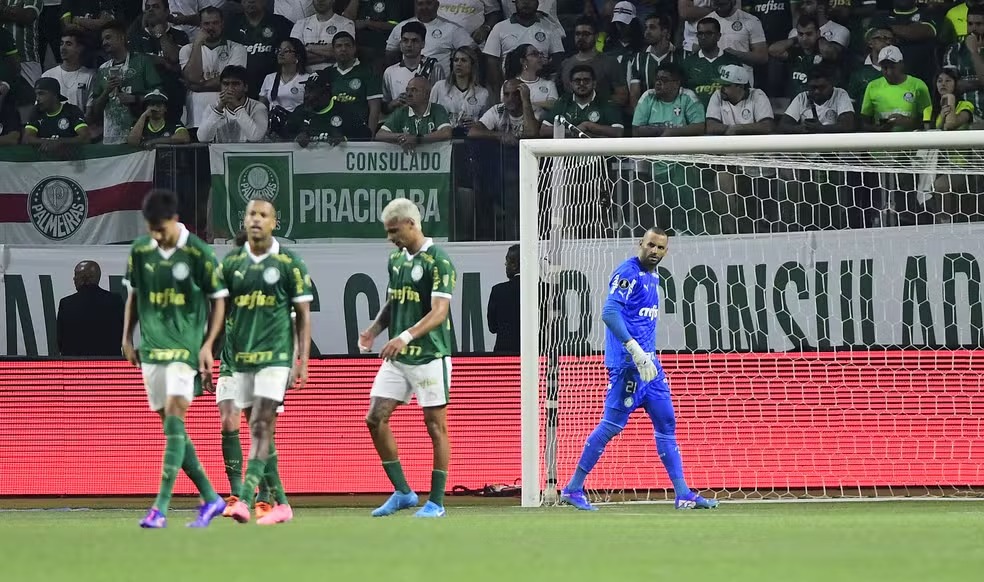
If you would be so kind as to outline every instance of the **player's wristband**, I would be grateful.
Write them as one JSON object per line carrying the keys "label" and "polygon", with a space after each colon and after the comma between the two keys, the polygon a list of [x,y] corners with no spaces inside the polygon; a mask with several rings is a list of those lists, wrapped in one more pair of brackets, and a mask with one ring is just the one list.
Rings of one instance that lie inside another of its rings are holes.
{"label": "player's wristband", "polygon": [[408,344],[414,339],[412,335],[409,330],[405,330],[397,337],[401,340],[406,344]]}

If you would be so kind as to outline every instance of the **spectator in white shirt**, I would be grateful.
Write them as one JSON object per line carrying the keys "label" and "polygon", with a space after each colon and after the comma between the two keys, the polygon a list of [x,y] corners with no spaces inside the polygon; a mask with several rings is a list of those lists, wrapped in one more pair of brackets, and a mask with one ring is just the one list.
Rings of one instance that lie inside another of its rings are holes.
{"label": "spectator in white shirt", "polygon": [[272,0],[271,3],[274,4],[274,13],[283,16],[293,23],[297,22],[314,14],[315,14],[315,8],[312,0]]}
{"label": "spectator in white shirt", "polygon": [[258,101],[247,97],[247,72],[244,66],[231,65],[225,68],[219,78],[221,89],[218,99],[204,114],[198,133],[198,140],[203,143],[237,143],[262,141],[267,132],[268,124],[268,112],[266,107]]}
{"label": "spectator in white shirt", "polygon": [[190,39],[194,40],[200,30],[199,28],[202,10],[209,7],[220,9],[226,4],[226,0],[169,0],[170,13],[169,22],[187,34]]}
{"label": "spectator in white shirt", "polygon": [[[800,16],[806,15],[815,17],[819,26],[820,39],[819,44],[819,52],[824,59],[830,61],[837,61],[843,50],[850,45],[850,32],[848,28],[830,19],[830,0],[803,0],[799,5],[799,12]],[[792,39],[798,35],[795,27],[790,30],[788,38]]]}
{"label": "spectator in white shirt", "polygon": [[[769,99],[761,89],[751,87],[751,71],[740,65],[728,65],[721,68],[721,88],[712,95],[707,109],[706,120],[706,134],[711,135],[734,135],[769,134],[773,127],[773,111]],[[754,232],[753,222],[761,216],[761,201],[756,191],[761,185],[749,178],[767,177],[759,167],[732,167],[717,173],[717,191],[712,193],[712,203],[721,220],[721,233],[726,234]],[[768,196],[768,182],[764,186],[763,198]],[[766,168],[769,172],[774,176],[774,170]]]}
{"label": "spectator in white shirt", "polygon": [[732,55],[745,64],[753,66],[764,65],[769,61],[768,49],[764,32],[761,22],[758,18],[738,8],[737,0],[712,0],[715,11],[711,16],[720,22],[721,28],[721,39],[719,43],[720,48],[728,54]]}
{"label": "spectator in white shirt", "polygon": [[680,19],[683,23],[683,34],[682,43],[685,53],[695,53],[700,49],[697,45],[697,26],[699,21],[706,17],[712,16],[715,10],[712,0],[677,0],[677,11]]}
{"label": "spectator in white shirt", "polygon": [[473,40],[479,45],[483,45],[494,25],[501,20],[502,12],[499,0],[447,0],[439,4],[438,15],[460,26],[471,35]]}
{"label": "spectator in white shirt", "polygon": [[281,108],[291,113],[296,107],[304,102],[304,84],[309,76],[307,67],[305,46],[296,38],[288,38],[282,42],[277,52],[278,71],[266,76],[259,92],[259,100],[270,109]]}
{"label": "spectator in white shirt", "polygon": [[531,101],[537,118],[542,120],[544,113],[553,107],[559,96],[556,84],[552,80],[540,77],[539,75],[545,63],[543,54],[534,45],[524,43],[508,54],[505,65],[505,75],[507,79],[516,78],[523,82],[529,88]]}
{"label": "spectator in white shirt", "polygon": [[516,12],[510,18],[495,25],[490,33],[483,50],[487,62],[486,71],[489,86],[494,89],[501,86],[504,61],[510,52],[524,44],[532,44],[543,54],[558,62],[563,55],[562,33],[560,27],[538,14],[539,0],[515,0]]}
{"label": "spectator in white shirt", "polygon": [[517,78],[506,80],[502,88],[502,103],[493,106],[469,129],[469,137],[498,139],[505,145],[515,145],[520,138],[534,138],[539,136],[540,124],[534,113],[529,87]]}
{"label": "spectator in white shirt", "polygon": [[403,57],[400,62],[390,66],[384,71],[382,80],[383,90],[383,103],[388,113],[407,105],[405,92],[409,81],[415,77],[422,77],[428,79],[432,84],[447,77],[446,69],[439,63],[435,57],[423,57],[423,51],[426,46],[425,42],[427,30],[421,22],[408,22],[400,28],[401,35],[400,48]]}
{"label": "spectator in white shirt", "polygon": [[213,7],[208,7],[201,10],[200,23],[201,30],[191,44],[180,47],[179,60],[183,77],[188,88],[187,113],[187,127],[192,128],[198,127],[204,114],[218,100],[220,87],[219,74],[228,66],[246,66],[248,55],[244,45],[226,39],[224,32],[224,18],[221,10]]}
{"label": "spectator in white shirt", "polygon": [[323,70],[335,62],[332,45],[333,38],[338,32],[345,31],[355,37],[355,22],[333,11],[334,0],[314,0],[313,5],[315,11],[313,15],[296,22],[291,32],[291,36],[300,40],[306,46],[309,71],[314,72]]}
{"label": "spectator in white shirt", "polygon": [[808,89],[796,95],[780,119],[779,126],[784,133],[849,133],[855,131],[857,124],[857,118],[850,97],[844,89],[833,86],[837,73],[828,66],[817,66],[811,70],[808,76]]}
{"label": "spectator in white shirt", "polygon": [[412,22],[418,22],[424,25],[426,29],[426,41],[423,52],[423,56],[436,58],[445,71],[450,70],[450,57],[455,49],[462,46],[474,46],[475,42],[467,31],[460,26],[444,18],[437,15],[438,7],[438,0],[416,0],[414,6],[414,17],[397,24],[388,38],[386,44],[386,52],[387,62],[393,63],[400,59],[401,32],[405,24]]}
{"label": "spectator in white shirt", "polygon": [[54,67],[44,72],[42,76],[53,78],[59,81],[62,91],[69,103],[85,111],[88,105],[95,71],[81,65],[84,47],[80,32],[69,32],[62,35],[60,47],[61,64]]}
{"label": "spectator in white shirt", "polygon": [[751,73],[747,67],[736,65],[728,65],[721,68],[721,88],[712,95],[707,110],[707,135],[732,135],[763,134],[771,132],[773,124],[773,113],[769,99],[761,89],[751,87]]}
{"label": "spectator in white shirt", "polygon": [[459,47],[452,56],[452,75],[444,80],[434,83],[430,98],[431,102],[440,104],[447,109],[450,121],[456,134],[463,134],[468,132],[473,124],[490,105],[490,92],[478,82],[479,72],[478,57],[476,51],[470,47]]}
{"label": "spectator in white shirt", "polygon": [[[829,65],[821,65],[812,69],[808,75],[807,90],[797,94],[779,120],[779,130],[785,133],[807,134],[822,133],[849,133],[855,131],[858,120],[848,93],[844,89],[833,86],[838,72]],[[782,226],[782,231],[840,226],[845,222],[842,207],[838,200],[838,189],[832,176],[826,172],[814,178],[811,170],[796,170],[782,167],[779,172],[781,188],[778,212],[773,221]],[[845,198],[843,207],[853,205],[851,200]]]}

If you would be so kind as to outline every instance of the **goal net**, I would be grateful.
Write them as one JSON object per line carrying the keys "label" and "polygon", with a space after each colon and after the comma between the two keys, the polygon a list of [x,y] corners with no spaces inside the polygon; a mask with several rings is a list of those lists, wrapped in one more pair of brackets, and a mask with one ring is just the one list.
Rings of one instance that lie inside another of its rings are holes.
{"label": "goal net", "polygon": [[[984,489],[984,355],[984,307],[981,290],[984,253],[984,154],[984,131],[838,135],[532,140],[521,142],[521,237],[523,432],[523,505],[551,504],[573,473],[585,440],[601,418],[608,381],[602,354],[605,330],[600,314],[614,267],[638,251],[638,239],[654,225],[670,232],[669,254],[659,265],[660,297],[657,349],[671,385],[685,475],[691,488],[718,498],[812,498],[975,494]],[[657,454],[650,419],[640,410],[610,444],[587,480],[586,490],[593,502],[673,499],[672,487]]]}

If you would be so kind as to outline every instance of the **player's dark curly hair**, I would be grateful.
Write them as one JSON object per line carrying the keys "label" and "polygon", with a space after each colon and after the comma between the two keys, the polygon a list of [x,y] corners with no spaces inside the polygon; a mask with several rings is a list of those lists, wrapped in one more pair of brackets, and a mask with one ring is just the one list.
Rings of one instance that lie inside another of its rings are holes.
{"label": "player's dark curly hair", "polygon": [[174,192],[166,189],[153,189],[145,197],[142,204],[142,214],[145,220],[151,224],[159,224],[164,221],[176,217],[178,213],[178,198]]}

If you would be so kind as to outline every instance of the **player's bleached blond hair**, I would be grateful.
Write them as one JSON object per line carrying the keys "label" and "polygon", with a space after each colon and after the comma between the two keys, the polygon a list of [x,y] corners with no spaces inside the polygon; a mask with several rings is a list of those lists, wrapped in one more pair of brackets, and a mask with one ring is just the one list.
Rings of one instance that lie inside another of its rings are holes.
{"label": "player's bleached blond hair", "polygon": [[419,209],[415,203],[406,198],[396,198],[387,204],[381,214],[381,220],[384,224],[394,219],[401,220],[412,220],[416,226],[417,230],[421,228],[421,217]]}

